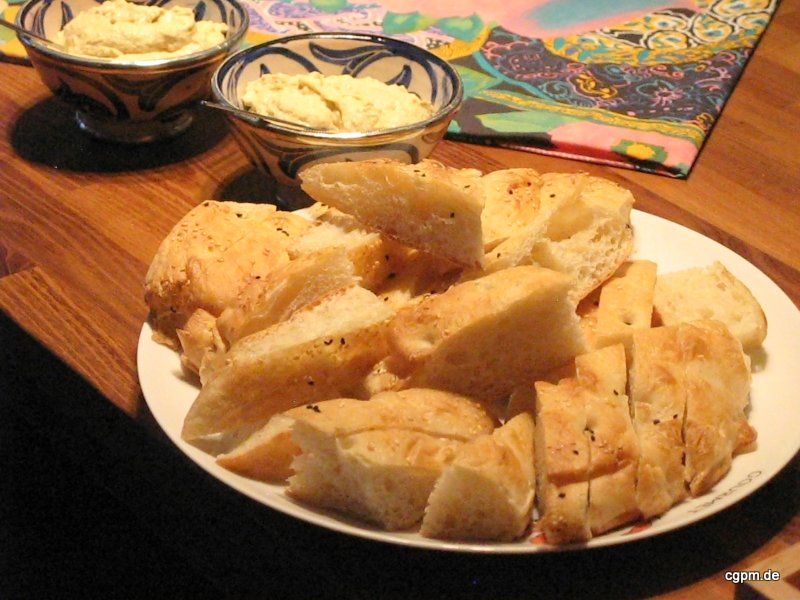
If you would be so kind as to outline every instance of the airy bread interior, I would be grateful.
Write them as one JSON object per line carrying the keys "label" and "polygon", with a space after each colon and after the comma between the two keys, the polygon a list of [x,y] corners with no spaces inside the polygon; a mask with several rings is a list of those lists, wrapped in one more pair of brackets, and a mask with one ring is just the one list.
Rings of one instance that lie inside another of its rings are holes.
{"label": "airy bread interior", "polygon": [[511,541],[519,538],[529,526],[533,513],[534,493],[533,420],[530,414],[521,413],[490,433],[477,437],[457,449],[454,459],[445,467],[428,499],[420,530],[423,536],[442,539]]}
{"label": "airy bread interior", "polygon": [[495,271],[518,265],[535,264],[568,274],[573,280],[572,296],[576,301],[582,299],[609,277],[631,254],[633,247],[633,233],[630,223],[630,213],[635,199],[629,191],[605,179],[582,174],[549,173],[541,175],[540,208],[537,215],[524,230],[510,236],[486,254],[485,271]]}
{"label": "airy bread interior", "polygon": [[767,322],[762,308],[749,289],[720,262],[716,261],[708,266],[692,268],[658,275],[654,299],[656,315],[662,324],[671,325],[690,321],[711,319],[723,322],[739,340],[746,351],[752,351],[761,345],[767,335]]}

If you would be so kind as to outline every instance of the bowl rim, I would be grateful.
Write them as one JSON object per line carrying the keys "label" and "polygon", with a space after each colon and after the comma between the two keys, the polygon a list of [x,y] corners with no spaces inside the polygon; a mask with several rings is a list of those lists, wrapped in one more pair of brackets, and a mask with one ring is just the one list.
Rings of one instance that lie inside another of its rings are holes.
{"label": "bowl rim", "polygon": [[[116,70],[131,71],[162,67],[177,68],[194,65],[216,57],[227,52],[241,42],[249,28],[250,20],[249,13],[245,6],[237,0],[218,0],[218,2],[229,4],[234,10],[240,14],[241,20],[239,27],[233,31],[229,30],[225,40],[221,43],[192,53],[171,57],[144,59],[132,61],[82,56],[70,53],[60,49],[56,43],[46,44],[34,38],[23,33],[17,33],[17,37],[24,46],[35,50],[50,57],[54,57],[63,62],[86,67],[99,68],[112,68]],[[15,25],[23,27],[22,21],[33,5],[44,2],[47,0],[27,0],[20,6],[15,18]],[[134,0],[129,0],[141,4],[145,3]],[[162,2],[157,5],[162,7]]]}
{"label": "bowl rim", "polygon": [[[231,54],[218,66],[211,79],[212,96],[224,106],[246,112],[253,117],[248,119],[243,115],[238,118],[255,127],[281,134],[294,138],[305,137],[323,140],[351,141],[356,140],[367,140],[412,132],[429,126],[445,119],[456,112],[462,104],[464,93],[464,84],[455,67],[447,60],[420,46],[386,35],[359,32],[325,31],[283,36],[241,49]],[[396,127],[370,131],[354,131],[332,132],[283,126],[258,113],[251,112],[230,102],[220,89],[219,82],[222,76],[245,55],[266,47],[307,39],[326,39],[326,38],[370,41],[382,44],[393,44],[408,48],[412,54],[420,54],[435,62],[446,74],[453,83],[453,91],[448,102],[427,119]]]}

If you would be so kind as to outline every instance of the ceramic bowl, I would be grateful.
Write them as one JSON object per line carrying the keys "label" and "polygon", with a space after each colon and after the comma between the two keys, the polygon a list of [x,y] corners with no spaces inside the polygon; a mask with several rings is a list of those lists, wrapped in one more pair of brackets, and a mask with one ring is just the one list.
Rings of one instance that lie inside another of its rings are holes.
{"label": "ceramic bowl", "polygon": [[[238,47],[248,28],[249,18],[246,9],[235,0],[158,0],[158,7],[187,6],[193,9],[196,18],[228,23],[227,39],[222,44],[192,54],[167,58],[122,62],[79,56],[67,53],[59,46],[47,44],[23,34],[18,35],[41,79],[50,90],[74,109],[78,125],[85,131],[99,138],[121,143],[146,143],[178,135],[189,127],[195,114],[192,108],[199,100],[209,97],[211,76],[227,56]],[[99,3],[95,0],[29,0],[19,10],[15,23],[27,30],[50,39],[75,15]]]}
{"label": "ceramic bowl", "polygon": [[[387,158],[414,163],[428,156],[445,134],[463,99],[463,84],[455,69],[446,61],[420,47],[384,36],[342,33],[316,33],[281,38],[240,50],[226,59],[213,76],[212,91],[217,103],[229,109],[241,109],[229,117],[234,135],[251,162],[274,178],[287,195],[289,188],[299,186],[298,173],[307,166],[322,162]],[[332,132],[304,130],[278,124],[254,113],[244,111],[241,99],[247,83],[267,73],[304,74],[315,71],[328,75],[348,74],[354,77],[371,77],[385,83],[402,85],[434,106],[435,112],[430,118],[401,127],[367,132]]]}

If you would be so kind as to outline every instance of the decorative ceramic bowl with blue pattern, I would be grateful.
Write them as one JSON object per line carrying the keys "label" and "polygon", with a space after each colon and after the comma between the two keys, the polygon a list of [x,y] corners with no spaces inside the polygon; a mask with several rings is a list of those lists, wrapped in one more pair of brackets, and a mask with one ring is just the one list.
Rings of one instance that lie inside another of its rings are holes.
{"label": "decorative ceramic bowl with blue pattern", "polygon": [[[192,107],[200,100],[209,96],[211,76],[227,56],[238,47],[249,26],[248,12],[237,0],[148,0],[146,4],[155,4],[162,7],[187,6],[192,8],[197,19],[225,22],[229,26],[226,40],[221,44],[199,52],[173,58],[120,62],[73,55],[23,34],[18,35],[40,77],[53,93],[75,108],[77,121],[83,130],[99,138],[122,143],[144,143],[175,136],[188,128],[193,118]],[[77,14],[99,4],[101,0],[29,0],[18,11],[16,23],[27,30],[50,39]]]}
{"label": "decorative ceramic bowl with blue pattern", "polygon": [[364,34],[334,33],[316,33],[281,38],[244,49],[228,57],[215,73],[212,82],[212,91],[217,102],[230,109],[244,109],[241,100],[247,83],[266,73],[302,74],[318,71],[325,75],[349,74],[354,77],[370,77],[388,84],[400,84],[434,106],[435,112],[430,118],[405,126],[370,132],[327,132],[315,130],[302,130],[278,124],[254,113],[240,112],[229,114],[235,136],[245,153],[255,165],[271,175],[283,186],[298,186],[297,174],[305,167],[320,162],[387,158],[414,163],[428,156],[444,135],[463,100],[463,85],[455,69],[444,60],[417,46],[387,37]]}

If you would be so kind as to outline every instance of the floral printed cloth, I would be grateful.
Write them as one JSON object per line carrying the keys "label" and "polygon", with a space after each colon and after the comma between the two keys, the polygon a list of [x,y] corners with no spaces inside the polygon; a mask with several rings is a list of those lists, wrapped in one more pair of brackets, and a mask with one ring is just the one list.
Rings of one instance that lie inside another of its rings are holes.
{"label": "floral printed cloth", "polygon": [[[424,0],[382,0],[359,2],[344,0],[244,0],[252,17],[248,44],[286,35],[316,31],[350,31],[380,33],[418,44],[453,62],[465,83],[465,103],[448,132],[449,139],[513,148],[680,177],[686,177],[780,0],[469,0],[459,3]],[[13,35],[0,31],[0,50],[9,56],[24,55]],[[16,9],[12,3],[5,17]]]}

